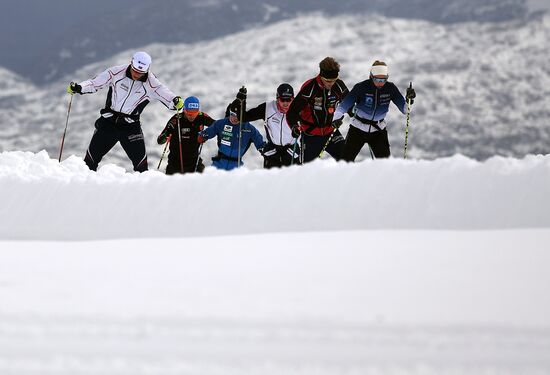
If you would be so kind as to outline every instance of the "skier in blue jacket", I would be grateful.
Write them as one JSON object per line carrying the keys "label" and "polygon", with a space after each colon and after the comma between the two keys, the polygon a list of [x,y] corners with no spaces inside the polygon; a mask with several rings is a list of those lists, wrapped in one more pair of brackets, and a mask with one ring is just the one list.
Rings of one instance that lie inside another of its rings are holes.
{"label": "skier in blue jacket", "polygon": [[[231,170],[238,167],[239,155],[241,160],[241,166],[243,165],[242,158],[247,151],[252,142],[261,154],[265,145],[264,139],[260,133],[253,125],[248,122],[243,122],[241,127],[239,117],[244,111],[246,92],[241,89],[235,100],[228,106],[225,118],[216,121],[209,127],[199,133],[198,141],[201,143],[216,136],[218,137],[218,154],[212,158],[213,164],[217,169]],[[241,147],[239,151],[239,135],[242,134],[241,143]],[[241,113],[241,105],[244,107]]]}
{"label": "skier in blue jacket", "polygon": [[[367,142],[375,158],[386,158],[390,156],[390,148],[386,126],[385,117],[389,109],[390,102],[394,103],[402,113],[406,114],[407,107],[405,99],[395,84],[388,81],[389,74],[387,64],[381,61],[375,61],[370,71],[369,79],[356,84],[336,109],[333,125],[337,127],[341,125],[344,114],[348,113],[352,117],[343,152],[343,160],[354,161],[363,146]],[[408,88],[405,95],[412,105],[415,97],[414,89]]]}

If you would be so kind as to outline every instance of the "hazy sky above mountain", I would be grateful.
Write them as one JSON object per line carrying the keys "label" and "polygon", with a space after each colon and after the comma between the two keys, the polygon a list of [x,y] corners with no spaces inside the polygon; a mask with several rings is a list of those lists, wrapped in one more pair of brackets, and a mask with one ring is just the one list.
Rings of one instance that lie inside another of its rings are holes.
{"label": "hazy sky above mountain", "polygon": [[549,11],[550,9],[550,1],[546,0],[527,0],[527,4],[530,10],[535,11],[540,10]]}
{"label": "hazy sky above mountain", "polygon": [[214,39],[252,27],[294,17],[298,14],[321,11],[330,14],[349,13],[382,14],[386,16],[428,20],[432,22],[451,23],[471,20],[486,22],[493,22],[525,17],[529,13],[525,7],[525,1],[529,1],[530,9],[548,9],[550,5],[545,0],[458,0],[443,2],[434,2],[430,0],[418,0],[407,2],[395,0],[348,0],[337,2],[330,0],[303,0],[299,2],[288,0],[236,0],[232,1],[218,0],[197,3],[185,0],[166,0],[154,3],[144,0],[96,0],[92,2],[80,0],[58,0],[51,2],[36,0],[3,0],[3,11],[0,15],[0,65],[32,80],[36,83],[48,83],[87,64],[107,58],[123,50],[153,43],[188,43]]}

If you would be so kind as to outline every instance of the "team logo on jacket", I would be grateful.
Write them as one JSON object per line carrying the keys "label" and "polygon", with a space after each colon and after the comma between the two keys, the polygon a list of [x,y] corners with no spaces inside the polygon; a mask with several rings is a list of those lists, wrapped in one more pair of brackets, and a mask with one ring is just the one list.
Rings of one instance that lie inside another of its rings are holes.
{"label": "team logo on jacket", "polygon": [[224,125],[224,131],[228,132],[232,132],[232,126],[230,125]]}
{"label": "team logo on jacket", "polygon": [[314,110],[322,110],[323,108],[323,98],[321,97],[316,97],[314,103]]}
{"label": "team logo on jacket", "polygon": [[365,100],[365,104],[370,107],[371,106],[372,106],[374,101],[373,97],[369,96],[366,96]]}
{"label": "team logo on jacket", "polygon": [[126,91],[130,90],[129,89],[128,85],[124,84],[126,83],[121,83],[121,88]]}

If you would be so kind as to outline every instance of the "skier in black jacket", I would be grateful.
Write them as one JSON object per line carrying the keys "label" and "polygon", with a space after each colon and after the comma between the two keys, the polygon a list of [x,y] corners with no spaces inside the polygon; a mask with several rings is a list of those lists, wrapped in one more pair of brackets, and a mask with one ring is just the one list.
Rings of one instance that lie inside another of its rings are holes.
{"label": "skier in black jacket", "polygon": [[264,168],[268,168],[287,166],[300,163],[299,157],[300,150],[292,135],[291,129],[287,121],[286,114],[294,97],[294,91],[291,85],[287,83],[282,83],[277,89],[276,100],[262,103],[256,107],[249,110],[244,113],[243,118],[245,122],[263,119],[268,141],[263,150],[264,162]]}
{"label": "skier in black jacket", "polygon": [[207,114],[200,111],[200,103],[198,98],[191,96],[184,100],[183,115],[179,117],[181,136],[177,137],[178,131],[177,118],[178,114],[174,115],[168,122],[166,126],[157,139],[157,144],[163,144],[167,142],[168,137],[170,137],[168,161],[166,170],[166,174],[171,175],[177,173],[182,173],[182,169],[180,161],[180,141],[181,143],[181,159],[183,162],[183,173],[202,172],[205,167],[201,159],[198,154],[199,144],[197,140],[198,133],[204,129],[204,126],[209,126],[215,121]]}

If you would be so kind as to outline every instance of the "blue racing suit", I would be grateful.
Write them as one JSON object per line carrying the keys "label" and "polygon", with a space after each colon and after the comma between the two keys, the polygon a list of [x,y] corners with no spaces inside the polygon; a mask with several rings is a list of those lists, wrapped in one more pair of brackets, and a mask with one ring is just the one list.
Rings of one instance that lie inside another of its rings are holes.
{"label": "blue racing suit", "polygon": [[371,78],[356,84],[345,98],[338,106],[334,115],[334,119],[341,119],[346,112],[351,116],[350,127],[347,135],[343,153],[343,159],[347,161],[354,161],[364,144],[368,144],[374,157],[379,158],[390,157],[390,147],[387,134],[385,117],[389,109],[390,102],[393,102],[404,115],[407,109],[405,99],[393,82],[387,82],[379,89],[375,86]]}
{"label": "blue racing suit", "polygon": [[406,103],[405,99],[393,82],[386,82],[384,86],[378,89],[374,84],[370,78],[355,85],[349,93],[339,105],[337,108],[333,118],[340,119],[355,105],[354,115],[350,124],[366,132],[377,131],[386,127],[384,119],[389,109],[390,102],[393,102],[404,115],[406,112]]}
{"label": "blue racing suit", "polygon": [[[198,134],[205,139],[210,139],[217,135],[218,155],[212,158],[213,164],[218,169],[230,170],[238,167],[239,149],[239,124],[233,125],[227,117],[216,121],[209,127]],[[253,125],[248,122],[242,122],[242,136],[240,153],[241,159],[241,166],[243,165],[242,158],[249,148],[253,142],[257,150],[262,153],[264,145],[264,140],[261,134]]]}

